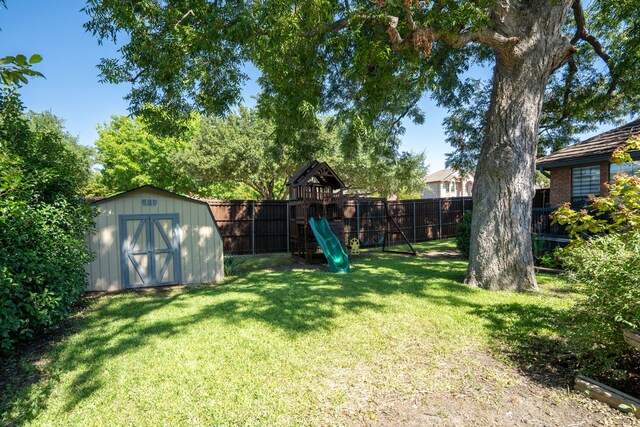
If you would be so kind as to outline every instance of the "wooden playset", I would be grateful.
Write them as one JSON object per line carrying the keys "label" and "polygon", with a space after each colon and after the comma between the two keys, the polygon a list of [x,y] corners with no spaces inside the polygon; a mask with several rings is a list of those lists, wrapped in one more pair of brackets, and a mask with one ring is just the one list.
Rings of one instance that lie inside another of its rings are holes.
{"label": "wooden playset", "polygon": [[[286,184],[289,188],[289,204],[290,250],[293,257],[305,263],[324,263],[329,257],[321,249],[317,237],[311,227],[309,219],[314,218],[318,220],[324,218],[344,249],[346,248],[344,232],[344,206],[347,199],[344,193],[347,186],[326,162],[311,161],[298,170]],[[382,241],[382,251],[416,255],[415,251],[393,217],[390,215],[386,199],[382,199],[384,203],[386,215],[384,229],[385,236],[390,236],[393,228],[401,235],[403,240],[409,247],[410,251],[388,250],[388,237]]]}

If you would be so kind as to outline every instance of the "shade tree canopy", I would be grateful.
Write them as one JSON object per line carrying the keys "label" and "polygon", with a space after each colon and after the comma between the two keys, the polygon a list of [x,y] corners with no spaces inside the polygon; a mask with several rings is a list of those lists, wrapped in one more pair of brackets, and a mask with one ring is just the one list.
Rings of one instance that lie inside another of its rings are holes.
{"label": "shade tree canopy", "polygon": [[197,131],[199,118],[194,116],[188,121],[182,134],[178,136],[157,135],[149,130],[149,125],[145,119],[125,116],[112,116],[110,121],[98,126],[98,138],[95,143],[97,151],[96,161],[99,169],[96,174],[97,185],[96,196],[106,196],[144,185],[151,184],[174,192],[209,197],[231,197],[235,194],[231,185],[208,182],[204,183],[189,174],[181,158],[182,153],[190,147],[191,141]]}
{"label": "shade tree canopy", "polygon": [[[529,232],[534,181],[534,167],[541,127],[557,129],[565,123],[594,123],[584,117],[594,115],[601,121],[619,117],[620,112],[637,104],[638,84],[631,71],[637,69],[640,45],[638,12],[633,0],[594,0],[586,13],[580,0],[484,0],[471,2],[454,0],[306,1],[269,0],[258,2],[229,2],[198,0],[120,2],[116,0],[89,0],[85,9],[91,18],[85,27],[101,40],[124,38],[120,57],[104,59],[100,65],[104,81],[133,84],[128,98],[134,112],[146,114],[150,104],[155,118],[176,119],[195,108],[215,115],[224,113],[239,99],[240,89],[246,78],[242,67],[249,61],[261,71],[259,82],[263,90],[258,101],[261,112],[275,121],[275,142],[297,141],[303,148],[307,139],[296,137],[302,129],[312,129],[313,118],[332,111],[350,133],[350,143],[374,145],[378,151],[394,145],[395,136],[402,133],[402,119],[424,120],[416,102],[427,91],[444,106],[464,102],[462,76],[472,64],[494,65],[490,100],[482,133],[475,178],[473,223],[467,284],[493,289],[536,289]],[[385,128],[391,137],[367,139],[367,135]]]}
{"label": "shade tree canopy", "polygon": [[[104,186],[103,196],[147,184],[151,184],[182,193],[215,198],[230,198],[283,199],[287,195],[285,183],[297,169],[310,158],[329,162],[346,181],[354,193],[385,195],[420,191],[425,173],[424,156],[390,150],[383,154],[372,152],[370,146],[352,147],[347,154],[342,148],[344,132],[337,128],[330,130],[326,120],[319,120],[320,125],[313,133],[315,137],[306,141],[307,148],[302,153],[300,144],[275,144],[275,125],[258,114],[257,110],[242,107],[224,117],[208,117],[193,115],[186,132],[177,137],[156,134],[151,131],[146,119],[115,116],[109,122],[98,127],[99,137],[96,143],[100,168],[99,183]],[[305,137],[310,138],[312,132],[306,132]]]}

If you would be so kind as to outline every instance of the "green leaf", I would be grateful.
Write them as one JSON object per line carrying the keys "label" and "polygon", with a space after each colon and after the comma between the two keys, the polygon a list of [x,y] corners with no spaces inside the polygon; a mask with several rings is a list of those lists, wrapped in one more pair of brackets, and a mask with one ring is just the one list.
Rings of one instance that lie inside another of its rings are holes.
{"label": "green leaf", "polygon": [[18,65],[26,65],[27,61],[27,59],[25,55],[20,54],[15,57],[15,64]]}
{"label": "green leaf", "polygon": [[31,64],[35,64],[41,62],[42,60],[42,56],[38,54],[33,54],[29,59],[29,63]]}

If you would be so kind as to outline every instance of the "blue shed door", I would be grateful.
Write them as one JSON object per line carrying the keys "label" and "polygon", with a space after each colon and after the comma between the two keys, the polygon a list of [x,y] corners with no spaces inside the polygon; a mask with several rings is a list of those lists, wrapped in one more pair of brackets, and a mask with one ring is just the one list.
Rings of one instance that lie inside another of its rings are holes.
{"label": "blue shed door", "polygon": [[122,251],[121,266],[124,287],[129,288],[175,284],[181,282],[179,224],[179,218],[177,214],[168,214],[119,215],[120,238]]}

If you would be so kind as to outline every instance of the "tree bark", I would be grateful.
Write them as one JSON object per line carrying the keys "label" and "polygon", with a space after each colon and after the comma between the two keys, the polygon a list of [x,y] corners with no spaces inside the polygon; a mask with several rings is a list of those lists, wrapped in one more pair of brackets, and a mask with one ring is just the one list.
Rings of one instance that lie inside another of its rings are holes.
{"label": "tree bark", "polygon": [[531,209],[534,190],[538,127],[547,82],[552,72],[569,58],[573,51],[568,40],[560,33],[572,1],[511,1],[505,0],[491,18],[496,31],[507,37],[518,37],[519,42],[504,49],[495,48],[497,59],[494,71],[491,104],[488,114],[486,134],[476,171],[473,193],[473,213],[469,264],[466,284],[493,290],[538,290],[534,271],[531,238]]}

